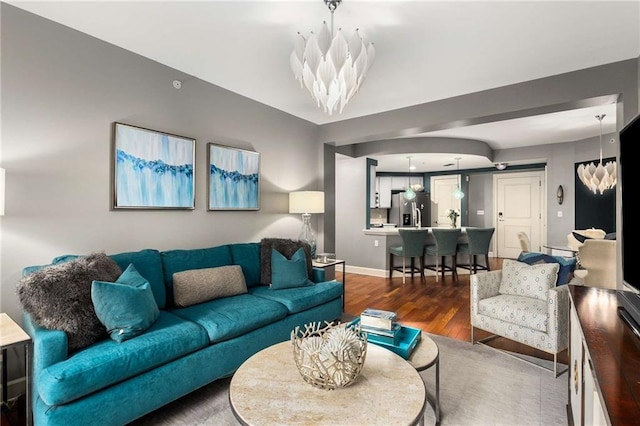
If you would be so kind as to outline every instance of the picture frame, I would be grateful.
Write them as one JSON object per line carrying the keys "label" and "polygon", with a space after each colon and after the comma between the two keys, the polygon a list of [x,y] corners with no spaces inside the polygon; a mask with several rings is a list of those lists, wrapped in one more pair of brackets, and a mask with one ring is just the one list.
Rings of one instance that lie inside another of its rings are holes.
{"label": "picture frame", "polygon": [[207,147],[207,164],[208,174],[207,207],[208,211],[227,210],[259,210],[260,206],[260,153],[226,146],[210,142]]}
{"label": "picture frame", "polygon": [[113,209],[180,209],[193,210],[195,206],[195,139],[150,129],[116,122],[114,123],[112,160],[113,166]]}

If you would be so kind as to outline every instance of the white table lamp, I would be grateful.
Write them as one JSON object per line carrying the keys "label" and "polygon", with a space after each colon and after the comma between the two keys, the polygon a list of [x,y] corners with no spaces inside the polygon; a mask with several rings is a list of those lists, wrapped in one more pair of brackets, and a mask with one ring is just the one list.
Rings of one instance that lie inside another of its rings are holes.
{"label": "white table lamp", "polygon": [[311,247],[311,255],[315,258],[316,250],[316,240],[310,222],[311,214],[316,213],[324,213],[324,192],[320,191],[297,191],[289,193],[289,213],[295,213],[302,214],[302,228],[299,235],[299,240],[307,242]]}

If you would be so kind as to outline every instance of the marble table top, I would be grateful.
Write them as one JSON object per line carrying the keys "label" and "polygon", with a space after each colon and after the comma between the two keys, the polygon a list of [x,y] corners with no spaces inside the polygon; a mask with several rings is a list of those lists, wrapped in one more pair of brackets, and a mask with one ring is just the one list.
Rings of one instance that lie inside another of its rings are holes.
{"label": "marble table top", "polygon": [[422,419],[426,403],[426,392],[424,382],[414,366],[393,352],[373,344],[368,345],[365,363],[360,374],[350,386],[333,390],[321,390],[303,381],[294,361],[291,341],[286,341],[267,348],[250,357],[236,372],[231,380],[229,397],[232,409],[240,423],[251,425],[298,425],[302,424],[351,425],[392,425],[418,424]]}

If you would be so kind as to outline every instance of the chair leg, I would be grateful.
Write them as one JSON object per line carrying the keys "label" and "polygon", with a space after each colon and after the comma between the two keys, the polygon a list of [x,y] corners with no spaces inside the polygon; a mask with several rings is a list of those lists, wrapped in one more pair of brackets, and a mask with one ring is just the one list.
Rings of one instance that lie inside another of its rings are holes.
{"label": "chair leg", "polygon": [[415,266],[414,259],[412,256],[410,264],[411,272],[411,276],[413,280],[414,277],[414,270]]}
{"label": "chair leg", "polygon": [[391,280],[394,269],[393,259],[394,255],[390,253],[389,256],[389,280],[390,278]]}
{"label": "chair leg", "polygon": [[445,256],[441,256],[442,263],[441,268],[441,272],[443,281],[444,283],[445,273],[445,267],[446,263],[445,260]]}
{"label": "chair leg", "polygon": [[489,271],[490,271],[489,257],[488,254],[485,254],[485,258],[486,270]]}
{"label": "chair leg", "polygon": [[477,272],[477,256],[475,254],[473,255],[472,256],[473,270],[473,274],[476,274]]}
{"label": "chair leg", "polygon": [[455,253],[452,257],[452,272],[454,280],[454,284],[458,284],[457,264],[457,261]]}
{"label": "chair leg", "polygon": [[402,260],[403,264],[402,265],[403,283],[403,285],[405,284],[406,274],[406,259],[403,255]]}
{"label": "chair leg", "polygon": [[424,255],[423,255],[419,257],[420,265],[420,269],[421,281],[427,282],[426,281],[426,279],[424,271],[424,264],[425,260]]}

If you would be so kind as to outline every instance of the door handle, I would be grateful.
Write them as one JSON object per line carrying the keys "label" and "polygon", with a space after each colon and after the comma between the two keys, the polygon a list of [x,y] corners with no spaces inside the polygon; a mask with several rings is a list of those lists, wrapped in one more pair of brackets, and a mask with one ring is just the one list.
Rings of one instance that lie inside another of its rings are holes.
{"label": "door handle", "polygon": [[498,221],[504,221],[503,214],[504,213],[500,212],[498,214]]}

